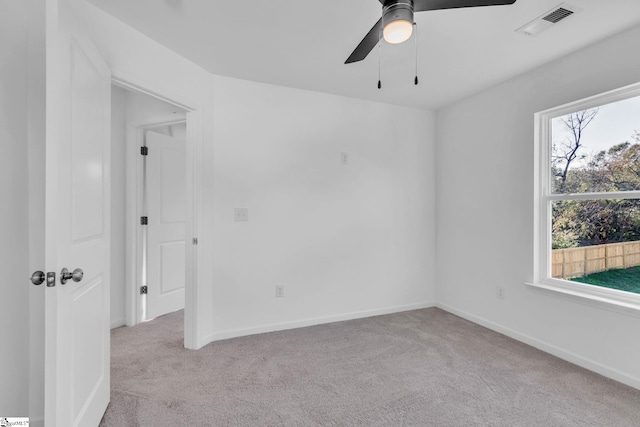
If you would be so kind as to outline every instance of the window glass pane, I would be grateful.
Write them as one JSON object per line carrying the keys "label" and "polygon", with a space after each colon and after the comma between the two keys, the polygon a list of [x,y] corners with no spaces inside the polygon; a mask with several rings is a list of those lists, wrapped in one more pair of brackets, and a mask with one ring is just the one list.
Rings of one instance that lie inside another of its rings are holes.
{"label": "window glass pane", "polygon": [[551,120],[551,163],[552,189],[553,193],[578,193],[640,190],[640,96],[613,103],[606,104],[596,108],[571,113]]}
{"label": "window glass pane", "polygon": [[640,199],[631,199],[619,200],[609,199],[607,200],[567,200],[554,202],[552,206],[552,277],[564,279],[636,293],[640,293]]}

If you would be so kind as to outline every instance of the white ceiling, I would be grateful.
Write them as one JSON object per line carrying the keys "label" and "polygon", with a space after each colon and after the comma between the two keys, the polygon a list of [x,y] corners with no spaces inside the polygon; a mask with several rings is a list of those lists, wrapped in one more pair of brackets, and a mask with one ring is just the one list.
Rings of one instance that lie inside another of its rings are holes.
{"label": "white ceiling", "polygon": [[583,10],[534,38],[515,33],[516,29],[560,4],[562,0],[517,0],[514,5],[458,9],[417,13],[420,85],[414,87],[415,51],[413,39],[402,45],[382,45],[382,90],[377,89],[378,61],[377,48],[362,62],[346,65],[344,61],[381,15],[381,6],[377,0],[88,0],[100,8],[197,64],[215,74],[420,108],[436,109],[640,23],[640,0],[567,0],[568,4]]}

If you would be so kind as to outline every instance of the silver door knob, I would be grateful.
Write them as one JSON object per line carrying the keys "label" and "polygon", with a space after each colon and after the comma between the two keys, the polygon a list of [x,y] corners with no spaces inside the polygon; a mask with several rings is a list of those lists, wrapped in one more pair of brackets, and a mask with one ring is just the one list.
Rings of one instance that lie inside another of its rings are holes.
{"label": "silver door knob", "polygon": [[72,280],[75,282],[80,282],[82,279],[84,274],[82,269],[78,268],[76,268],[73,272],[69,272],[68,268],[63,268],[60,274],[60,283],[64,285],[68,280]]}
{"label": "silver door knob", "polygon": [[41,271],[35,271],[29,279],[33,285],[41,285],[45,280],[45,273]]}

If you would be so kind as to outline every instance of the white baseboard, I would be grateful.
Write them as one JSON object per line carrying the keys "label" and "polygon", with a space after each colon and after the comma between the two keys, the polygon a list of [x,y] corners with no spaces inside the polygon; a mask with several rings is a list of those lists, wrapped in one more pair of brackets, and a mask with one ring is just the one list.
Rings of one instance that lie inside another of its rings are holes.
{"label": "white baseboard", "polygon": [[111,320],[111,329],[126,325],[126,319],[122,318],[122,319]]}
{"label": "white baseboard", "polygon": [[232,338],[263,333],[292,329],[317,325],[382,315],[413,310],[427,308],[435,306],[435,302],[424,302],[424,303],[399,306],[341,314],[300,320],[266,325],[252,328],[229,330],[214,333],[205,337],[201,340],[202,344],[199,348],[211,342]]}
{"label": "white baseboard", "polygon": [[470,321],[529,345],[564,360],[635,388],[640,390],[640,378],[629,375],[615,369],[581,356],[572,352],[513,330],[483,318],[471,314],[442,303],[437,303],[436,307]]}

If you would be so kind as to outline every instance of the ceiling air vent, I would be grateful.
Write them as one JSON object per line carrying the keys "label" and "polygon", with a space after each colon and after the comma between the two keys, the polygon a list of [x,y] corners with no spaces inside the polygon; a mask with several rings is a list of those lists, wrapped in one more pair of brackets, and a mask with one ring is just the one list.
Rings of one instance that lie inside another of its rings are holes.
{"label": "ceiling air vent", "polygon": [[556,25],[560,22],[575,14],[576,13],[581,11],[581,9],[576,8],[565,3],[563,3],[516,30],[516,32],[529,36],[535,36],[544,31]]}
{"label": "ceiling air vent", "polygon": [[555,24],[556,23],[563,19],[567,18],[569,16],[575,12],[572,11],[561,7],[541,18],[544,20]]}

